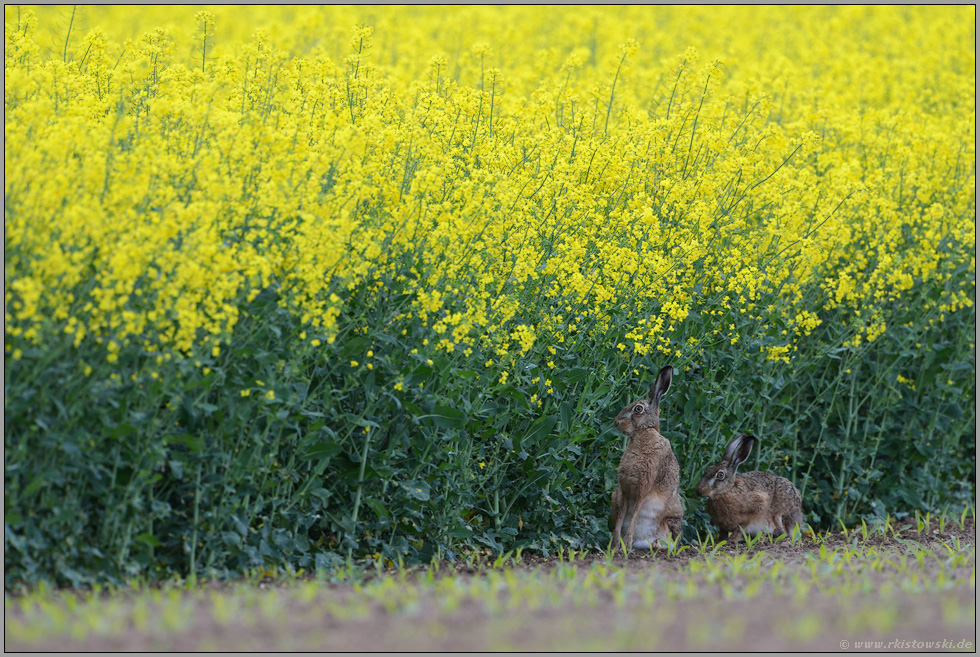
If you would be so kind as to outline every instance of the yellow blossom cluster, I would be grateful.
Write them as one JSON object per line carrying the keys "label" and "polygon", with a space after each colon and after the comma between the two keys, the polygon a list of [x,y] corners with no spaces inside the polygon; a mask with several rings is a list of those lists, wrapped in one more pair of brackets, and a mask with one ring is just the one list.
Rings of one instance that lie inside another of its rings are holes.
{"label": "yellow blossom cluster", "polygon": [[110,361],[128,344],[150,352],[217,350],[230,337],[246,302],[271,286],[306,327],[310,340],[332,341],[351,295],[407,299],[399,319],[423,324],[435,346],[447,352],[482,344],[499,356],[603,335],[612,324],[625,325],[630,351],[675,353],[677,333],[693,314],[708,318],[731,345],[743,338],[730,329],[732,312],[754,316],[783,343],[767,347],[770,359],[781,360],[821,322],[820,312],[840,308],[862,330],[851,346],[887,331],[886,319],[867,308],[898,300],[920,282],[944,291],[933,301],[943,313],[971,305],[975,278],[975,9],[971,7],[220,7],[204,12],[188,7],[7,7],[5,11],[5,329],[7,339],[39,344],[57,333],[104,344]]}

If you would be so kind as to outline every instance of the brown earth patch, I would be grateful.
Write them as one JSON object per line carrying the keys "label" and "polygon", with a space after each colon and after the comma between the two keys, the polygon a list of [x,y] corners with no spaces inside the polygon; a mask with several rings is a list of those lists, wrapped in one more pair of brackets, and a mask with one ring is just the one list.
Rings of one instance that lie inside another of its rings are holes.
{"label": "brown earth patch", "polygon": [[[911,527],[891,536],[834,533],[822,540],[826,550],[843,552],[857,544],[897,558],[927,549],[931,555],[920,563],[910,558],[900,580],[892,567],[854,571],[867,588],[843,596],[835,592],[836,580],[819,578],[802,594],[777,577],[749,595],[750,581],[735,574],[726,580],[728,590],[695,574],[706,559],[691,548],[674,555],[640,553],[608,559],[604,554],[577,555],[574,560],[528,556],[505,572],[489,563],[470,565],[445,563],[430,580],[426,568],[408,568],[371,577],[355,585],[311,581],[211,584],[192,591],[138,592],[76,599],[76,604],[58,603],[69,620],[65,626],[27,638],[20,626],[33,622],[50,622],[8,597],[5,612],[5,649],[17,651],[203,651],[440,651],[803,650],[835,651],[975,649],[975,553],[947,568],[943,565],[957,544],[975,546],[975,525],[963,527],[933,525],[920,533]],[[819,545],[806,537],[796,546],[788,542],[724,545],[713,554],[716,563],[727,564],[739,555],[756,558],[763,569],[777,563],[791,576],[809,577]],[[105,626],[71,621],[73,612],[97,604]],[[622,586],[606,583],[591,590],[580,583],[588,578],[621,578]],[[365,588],[392,584],[388,592],[365,595]],[[495,586],[489,593],[470,594],[468,590]],[[940,571],[946,580],[940,587],[935,584]]]}

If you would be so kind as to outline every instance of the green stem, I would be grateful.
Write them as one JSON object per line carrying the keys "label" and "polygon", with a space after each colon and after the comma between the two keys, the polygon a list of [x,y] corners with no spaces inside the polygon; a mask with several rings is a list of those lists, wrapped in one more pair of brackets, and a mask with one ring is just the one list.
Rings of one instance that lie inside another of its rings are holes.
{"label": "green stem", "polygon": [[608,134],[608,124],[610,117],[614,98],[615,88],[622,65],[625,61],[627,55],[624,53],[617,68],[611,88],[610,97],[607,107],[607,112],[604,127],[604,134]]}
{"label": "green stem", "polygon": [[71,31],[73,26],[74,18],[77,9],[77,5],[73,5],[72,13],[66,36],[63,52],[63,62],[67,64],[67,51],[69,43]]}
{"label": "green stem", "polygon": [[[352,531],[356,535],[356,530],[360,504],[362,496],[364,477],[369,447],[370,447],[371,433],[369,426],[368,430],[365,434],[361,457],[361,461],[359,469],[358,480],[353,509],[351,518],[352,522]],[[352,557],[352,548],[348,546],[347,556],[347,560],[350,561]]]}
{"label": "green stem", "polygon": [[194,519],[190,552],[190,579],[192,583],[196,580],[196,550],[198,533],[199,513],[200,489],[201,471],[203,466],[199,463],[197,470],[195,483],[194,506]]}

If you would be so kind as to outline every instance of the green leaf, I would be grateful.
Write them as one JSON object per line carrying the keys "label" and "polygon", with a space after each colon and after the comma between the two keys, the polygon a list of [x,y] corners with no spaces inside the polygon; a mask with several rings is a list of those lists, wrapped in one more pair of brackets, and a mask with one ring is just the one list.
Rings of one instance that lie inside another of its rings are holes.
{"label": "green leaf", "polygon": [[367,506],[371,508],[380,519],[387,520],[392,516],[384,505],[376,499],[365,499],[364,502]]}
{"label": "green leaf", "polygon": [[203,402],[199,402],[198,402],[195,407],[203,411],[206,416],[209,416],[220,408],[216,405],[212,404]]}
{"label": "green leaf", "polygon": [[346,339],[343,343],[342,353],[352,360],[362,361],[365,357],[373,339],[363,336]]}
{"label": "green leaf", "polygon": [[315,555],[314,563],[317,571],[328,571],[343,563],[343,559],[340,555],[330,552],[322,552]]}
{"label": "green leaf", "polygon": [[230,519],[235,530],[243,537],[247,535],[248,531],[248,526],[241,518],[236,515],[230,515]]}
{"label": "green leaf", "polygon": [[568,432],[572,431],[575,414],[575,407],[570,401],[564,401],[560,407],[560,414],[562,430]]}
{"label": "green leaf", "polygon": [[168,444],[180,444],[185,446],[194,452],[198,452],[202,450],[205,444],[204,440],[202,438],[189,434],[185,434],[180,436],[170,436],[165,439]]}
{"label": "green leaf", "polygon": [[135,427],[128,423],[120,423],[108,432],[108,437],[115,439],[120,439],[138,433]]}
{"label": "green leaf", "polygon": [[428,420],[435,425],[444,428],[460,428],[465,426],[467,418],[463,412],[451,407],[437,404],[432,414],[421,417]]}
{"label": "green leaf", "polygon": [[168,465],[173,474],[176,479],[183,479],[184,471],[183,473],[184,466],[183,462],[179,460],[176,459],[168,461]]}
{"label": "green leaf", "polygon": [[427,482],[414,480],[414,481],[401,482],[400,484],[412,498],[422,501],[427,501],[430,497],[430,486]]}
{"label": "green leaf", "polygon": [[135,540],[143,543],[153,547],[159,547],[163,544],[154,536],[148,532],[144,532],[135,537]]}
{"label": "green leaf", "polygon": [[549,415],[541,418],[531,425],[525,439],[532,444],[538,441],[542,441],[547,437],[558,422],[558,417],[555,415]]}
{"label": "green leaf", "polygon": [[529,408],[528,395],[511,385],[507,385],[499,390],[499,394],[508,398],[522,409],[526,409]]}
{"label": "green leaf", "polygon": [[325,441],[316,443],[308,448],[304,456],[306,459],[314,461],[321,460],[329,461],[334,456],[342,451],[342,447],[338,443],[330,441]]}

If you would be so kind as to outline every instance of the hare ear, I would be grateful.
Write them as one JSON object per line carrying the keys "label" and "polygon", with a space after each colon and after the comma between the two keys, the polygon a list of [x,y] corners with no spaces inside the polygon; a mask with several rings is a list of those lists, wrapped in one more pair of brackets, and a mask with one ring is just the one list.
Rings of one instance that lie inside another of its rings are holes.
{"label": "hare ear", "polygon": [[756,441],[754,436],[746,434],[740,434],[730,442],[726,450],[724,456],[724,460],[728,463],[734,474],[737,469],[749,456]]}
{"label": "hare ear", "polygon": [[655,382],[650,391],[650,400],[652,404],[658,406],[661,399],[667,392],[671,383],[673,370],[672,366],[668,365],[661,369]]}

